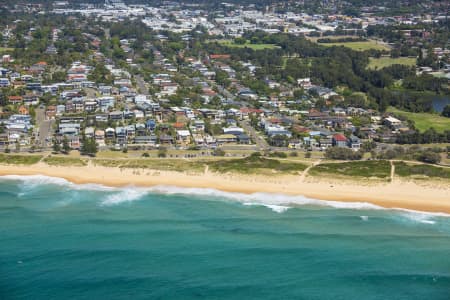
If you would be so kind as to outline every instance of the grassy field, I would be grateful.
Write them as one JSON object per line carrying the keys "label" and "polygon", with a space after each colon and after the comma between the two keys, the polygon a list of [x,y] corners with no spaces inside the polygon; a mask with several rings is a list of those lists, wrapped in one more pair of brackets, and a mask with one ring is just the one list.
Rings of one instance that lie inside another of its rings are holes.
{"label": "grassy field", "polygon": [[307,168],[306,164],[289,161],[282,161],[275,159],[270,159],[262,157],[256,156],[250,156],[245,158],[239,159],[221,160],[213,161],[208,163],[210,170],[221,173],[233,172],[240,173],[244,173],[248,174],[253,173],[263,174],[268,173],[284,173],[289,174],[301,172]]}
{"label": "grassy field", "polygon": [[334,46],[342,46],[358,51],[364,51],[372,49],[377,50],[385,50],[389,51],[390,49],[389,47],[381,43],[379,43],[375,41],[362,41],[360,42],[347,42],[327,43],[318,43],[321,45],[329,47]]}
{"label": "grassy field", "polygon": [[396,58],[386,57],[383,57],[379,58],[368,58],[370,59],[368,67],[370,69],[380,69],[396,64],[411,66],[415,66],[416,64],[416,58],[402,57]]}
{"label": "grassy field", "polygon": [[278,46],[273,44],[252,44],[249,42],[248,42],[245,44],[237,44],[230,40],[220,40],[217,42],[225,46],[235,48],[250,48],[254,50],[274,49],[277,48],[278,48]]}
{"label": "grassy field", "polygon": [[450,118],[443,117],[436,114],[426,113],[415,113],[403,111],[393,107],[389,107],[387,111],[406,118],[409,120],[413,121],[415,126],[418,130],[422,132],[432,127],[438,132],[443,132],[450,129]]}
{"label": "grassy field", "polygon": [[0,154],[0,163],[13,164],[30,165],[38,163],[43,157],[42,155],[24,155],[4,154]]}
{"label": "grassy field", "polygon": [[14,50],[14,48],[12,48],[0,47],[0,53],[9,52],[15,51]]}
{"label": "grassy field", "polygon": [[53,166],[86,166],[88,162],[88,160],[86,159],[70,157],[52,156],[50,156],[43,159],[43,161],[47,164]]}
{"label": "grassy field", "polygon": [[383,179],[390,177],[390,171],[391,167],[389,161],[356,161],[354,162],[332,163],[325,163],[314,166],[309,172],[310,175],[315,176],[329,175],[336,176],[336,175],[345,176],[365,178],[373,177]]}
{"label": "grassy field", "polygon": [[420,164],[408,164],[404,162],[395,162],[395,171],[397,176],[404,177],[421,177],[419,176],[450,179],[450,168],[444,168],[430,165]]}

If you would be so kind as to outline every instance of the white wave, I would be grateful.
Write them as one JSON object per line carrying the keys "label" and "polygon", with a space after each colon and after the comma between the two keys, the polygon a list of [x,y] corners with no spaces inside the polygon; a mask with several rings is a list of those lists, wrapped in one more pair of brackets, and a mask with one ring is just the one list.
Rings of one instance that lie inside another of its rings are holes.
{"label": "white wave", "polygon": [[449,215],[438,213],[425,213],[409,210],[400,209],[398,210],[403,211],[402,216],[411,221],[425,224],[429,224],[431,225],[436,223],[436,221],[432,219],[436,217],[448,216]]}
{"label": "white wave", "polygon": [[369,217],[367,216],[360,216],[360,218],[364,221],[368,221]]}
{"label": "white wave", "polygon": [[275,205],[266,204],[258,203],[250,203],[246,202],[242,204],[248,206],[263,206],[268,208],[275,212],[280,213],[282,213],[286,211],[292,207],[287,206]]}
{"label": "white wave", "polygon": [[110,187],[98,184],[76,184],[69,181],[63,178],[46,176],[44,175],[5,175],[0,177],[0,179],[7,180],[12,180],[24,182],[23,183],[22,187],[30,189],[44,185],[55,185],[65,187],[76,190],[84,190],[107,191],[114,191],[118,188]]}
{"label": "white wave", "polygon": [[106,197],[101,203],[101,205],[105,205],[106,206],[122,204],[123,203],[135,201],[140,199],[146,195],[148,194],[148,190],[139,188],[129,187],[128,187],[117,193],[112,194],[107,196]]}
{"label": "white wave", "polygon": [[[260,193],[246,194],[234,192],[228,192],[207,188],[188,188],[162,185],[147,188],[143,188],[130,186],[118,188],[97,184],[75,184],[61,178],[39,175],[21,176],[23,175],[7,175],[0,176],[0,180],[19,180],[24,182],[25,186],[31,188],[45,184],[50,184],[57,185],[77,190],[88,190],[114,192],[100,203],[104,205],[110,205],[133,201],[142,198],[145,194],[152,193],[172,195],[174,194],[187,195],[193,195],[218,198],[225,200],[237,201],[241,203],[255,203],[266,206],[274,210],[281,210],[285,211],[285,207],[290,208],[294,206],[310,205],[330,207],[340,209],[369,210],[386,210],[406,212],[406,213],[431,217],[450,217],[450,214],[441,213],[423,212],[398,208],[387,209],[380,206],[365,202],[345,202],[322,200],[308,198],[300,195],[296,196],[279,194],[265,193]],[[422,221],[427,219],[422,218]]]}
{"label": "white wave", "polygon": [[362,202],[344,202],[321,200],[309,198],[300,195],[298,196],[285,195],[281,194],[263,193],[257,193],[247,194],[231,192],[226,192],[214,189],[202,188],[185,188],[169,186],[156,186],[149,189],[152,192],[166,194],[177,194],[188,195],[192,194],[196,195],[216,197],[238,201],[242,203],[256,203],[259,205],[273,205],[286,206],[288,207],[294,205],[310,205],[329,206],[334,208],[349,209],[385,209],[381,207],[373,204]]}

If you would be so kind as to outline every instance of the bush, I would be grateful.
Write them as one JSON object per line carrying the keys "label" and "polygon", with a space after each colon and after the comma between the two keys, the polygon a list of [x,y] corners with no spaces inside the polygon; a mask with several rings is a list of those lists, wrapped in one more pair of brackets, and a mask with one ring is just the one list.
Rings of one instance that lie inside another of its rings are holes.
{"label": "bush", "polygon": [[272,152],[274,153],[270,153],[269,156],[271,157],[286,158],[287,158],[287,154],[283,152]]}
{"label": "bush", "polygon": [[417,156],[417,160],[423,162],[427,163],[436,164],[440,162],[441,160],[441,158],[439,154],[434,152],[426,152],[424,151]]}
{"label": "bush", "polygon": [[146,158],[150,157],[149,153],[146,152],[142,154],[142,157],[146,157]]}
{"label": "bush", "polygon": [[298,153],[296,152],[290,152],[289,156],[292,157],[298,157]]}
{"label": "bush", "polygon": [[217,149],[214,149],[213,154],[215,156],[225,156],[225,151],[219,148],[215,148]]}
{"label": "bush", "polygon": [[158,157],[161,158],[165,158],[167,155],[167,149],[163,147],[160,147],[158,151]]}
{"label": "bush", "polygon": [[360,151],[356,152],[348,148],[334,147],[332,147],[327,149],[325,153],[325,157],[328,159],[347,160],[360,160],[363,155]]}

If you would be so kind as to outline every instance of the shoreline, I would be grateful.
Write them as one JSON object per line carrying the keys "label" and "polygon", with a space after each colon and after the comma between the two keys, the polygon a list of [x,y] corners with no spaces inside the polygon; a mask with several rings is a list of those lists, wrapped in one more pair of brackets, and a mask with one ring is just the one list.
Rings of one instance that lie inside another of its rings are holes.
{"label": "shoreline", "polygon": [[335,201],[349,203],[364,202],[391,209],[403,209],[436,213],[445,213],[450,214],[450,185],[444,184],[438,184],[432,185],[432,180],[424,185],[409,181],[396,180],[392,183],[387,183],[351,180],[327,179],[318,179],[314,177],[309,177],[305,180],[300,176],[290,175],[273,177],[257,175],[206,173],[197,173],[151,170],[153,169],[128,169],[124,168],[95,166],[91,165],[79,167],[50,166],[41,162],[34,165],[0,165],[0,176],[11,175],[19,175],[23,176],[38,175],[61,178],[76,184],[98,184],[115,187],[134,186],[138,187],[171,186],[185,188],[207,188],[227,192],[249,194],[258,193],[281,194],[292,196],[302,196],[318,200]]}

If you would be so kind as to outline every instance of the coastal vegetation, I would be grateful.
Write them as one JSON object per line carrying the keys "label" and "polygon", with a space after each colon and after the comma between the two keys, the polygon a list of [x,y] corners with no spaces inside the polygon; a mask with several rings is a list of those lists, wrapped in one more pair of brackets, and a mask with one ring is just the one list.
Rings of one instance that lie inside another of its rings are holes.
{"label": "coastal vegetation", "polygon": [[48,156],[42,160],[47,164],[51,166],[86,166],[88,162],[88,160],[79,158],[69,157]]}
{"label": "coastal vegetation", "polygon": [[0,163],[5,164],[11,164],[28,165],[32,165],[37,163],[44,157],[41,155],[24,155],[4,154],[0,154]]}
{"label": "coastal vegetation", "polygon": [[259,153],[255,153],[245,158],[225,160],[218,160],[209,162],[208,165],[211,170],[221,173],[233,172],[242,173],[257,173],[261,174],[265,170],[274,173],[297,173],[303,171],[308,167],[305,164],[297,162],[279,160],[275,159],[262,157]]}
{"label": "coastal vegetation", "polygon": [[419,177],[419,176],[444,178],[445,179],[450,179],[450,168],[446,168],[435,166],[424,164],[412,164],[404,162],[395,162],[395,171],[397,176],[404,177]]}
{"label": "coastal vegetation", "polygon": [[389,177],[391,168],[389,161],[382,160],[380,161],[359,161],[353,162],[331,163],[324,163],[314,166],[309,172],[310,175],[315,176],[321,176],[325,175],[334,176],[345,176],[363,178],[370,178],[372,177],[381,179],[385,179]]}
{"label": "coastal vegetation", "polygon": [[186,171],[195,172],[203,172],[205,167],[204,161],[196,160],[170,159],[162,159],[145,158],[141,159],[93,159],[92,162],[96,165],[107,167],[129,168],[136,169],[141,168],[157,170],[164,171],[175,171],[182,172]]}

